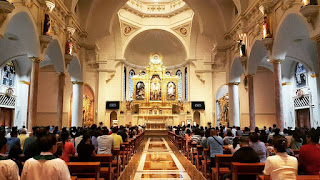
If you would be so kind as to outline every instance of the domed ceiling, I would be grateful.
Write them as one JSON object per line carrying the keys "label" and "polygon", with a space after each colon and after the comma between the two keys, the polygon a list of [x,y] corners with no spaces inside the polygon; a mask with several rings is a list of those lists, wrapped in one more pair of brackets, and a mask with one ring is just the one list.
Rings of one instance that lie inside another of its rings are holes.
{"label": "domed ceiling", "polygon": [[140,66],[148,66],[150,53],[161,53],[163,57],[163,62],[165,66],[171,66],[180,64],[184,62],[186,58],[186,53],[185,48],[183,45],[175,36],[168,32],[161,30],[150,30],[143,32],[138,35],[133,39],[132,39],[127,48],[125,52],[125,57],[128,62]]}

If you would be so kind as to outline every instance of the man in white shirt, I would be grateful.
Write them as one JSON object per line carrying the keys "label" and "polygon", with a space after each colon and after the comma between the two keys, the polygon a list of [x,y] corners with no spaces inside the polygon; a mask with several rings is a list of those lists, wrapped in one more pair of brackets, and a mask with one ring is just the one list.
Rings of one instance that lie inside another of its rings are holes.
{"label": "man in white shirt", "polygon": [[20,179],[19,175],[19,171],[18,167],[15,162],[6,158],[5,154],[8,150],[8,147],[7,140],[5,137],[1,136],[0,139],[0,180],[18,180]]}
{"label": "man in white shirt", "polygon": [[108,135],[109,133],[108,129],[106,128],[104,129],[102,129],[103,135],[98,137],[97,139],[98,143],[98,150],[97,154],[112,154],[112,149],[114,145],[114,138],[112,136]]}
{"label": "man in white shirt", "polygon": [[46,135],[42,137],[41,137],[39,141],[40,141],[41,153],[40,155],[30,159],[26,161],[22,172],[21,179],[24,180],[70,180],[70,173],[68,167],[64,161],[62,159],[54,157],[53,154],[57,151],[56,138],[54,135]]}

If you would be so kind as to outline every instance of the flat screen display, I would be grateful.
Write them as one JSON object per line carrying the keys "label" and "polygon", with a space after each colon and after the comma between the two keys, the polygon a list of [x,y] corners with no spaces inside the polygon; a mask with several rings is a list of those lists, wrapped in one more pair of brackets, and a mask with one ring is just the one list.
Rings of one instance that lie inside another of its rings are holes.
{"label": "flat screen display", "polygon": [[119,109],[119,106],[120,102],[118,101],[107,101],[106,104],[106,109]]}
{"label": "flat screen display", "polygon": [[192,109],[197,110],[205,110],[205,103],[203,101],[199,102],[201,101],[197,102],[192,102]]}

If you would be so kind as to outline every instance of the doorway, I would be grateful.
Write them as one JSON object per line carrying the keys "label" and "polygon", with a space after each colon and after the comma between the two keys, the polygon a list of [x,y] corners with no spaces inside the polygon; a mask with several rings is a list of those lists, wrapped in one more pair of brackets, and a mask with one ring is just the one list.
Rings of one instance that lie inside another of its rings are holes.
{"label": "doorway", "polygon": [[13,123],[12,125],[13,122],[14,114],[14,109],[4,108],[0,108],[0,126],[8,126],[12,127]]}
{"label": "doorway", "polygon": [[306,127],[310,128],[311,127],[310,122],[310,109],[298,109],[300,110],[296,110],[296,127]]}
{"label": "doorway", "polygon": [[201,125],[200,124],[200,112],[199,111],[195,111],[194,114],[193,120],[195,124]]}
{"label": "doorway", "polygon": [[119,124],[114,121],[119,119],[117,119],[117,112],[113,111],[110,113],[110,126],[119,126],[117,125]]}

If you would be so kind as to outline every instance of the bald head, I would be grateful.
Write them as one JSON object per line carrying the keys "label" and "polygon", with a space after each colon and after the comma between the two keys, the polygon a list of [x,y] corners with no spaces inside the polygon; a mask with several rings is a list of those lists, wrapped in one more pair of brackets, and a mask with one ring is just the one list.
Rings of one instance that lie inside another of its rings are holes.
{"label": "bald head", "polygon": [[210,134],[212,136],[216,136],[217,134],[216,130],[215,129],[211,129]]}

